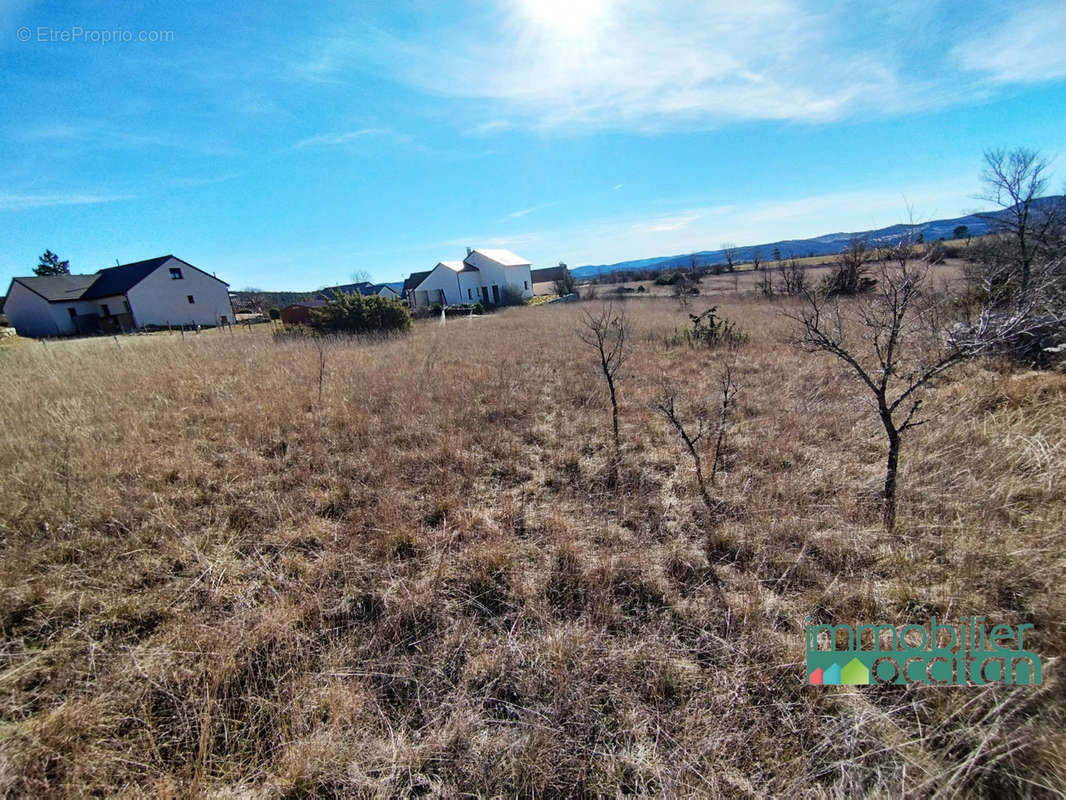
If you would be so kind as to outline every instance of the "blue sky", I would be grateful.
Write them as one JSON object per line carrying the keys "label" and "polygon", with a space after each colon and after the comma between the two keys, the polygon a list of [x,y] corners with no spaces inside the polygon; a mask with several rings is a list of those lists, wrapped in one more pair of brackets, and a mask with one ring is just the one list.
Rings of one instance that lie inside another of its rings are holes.
{"label": "blue sky", "polygon": [[667,0],[509,0],[505,2],[269,3],[40,3],[0,0],[0,280],[29,273],[45,247],[57,251],[79,273],[171,252],[241,288],[304,289],[348,281],[358,270],[387,281],[464,254],[463,246],[508,247],[539,265],[601,263],[893,224],[908,218],[948,217],[977,209],[981,152],[993,146],[1030,146],[1056,158],[1052,188],[1061,191],[1066,163],[1066,2],[917,2],[671,2]]}

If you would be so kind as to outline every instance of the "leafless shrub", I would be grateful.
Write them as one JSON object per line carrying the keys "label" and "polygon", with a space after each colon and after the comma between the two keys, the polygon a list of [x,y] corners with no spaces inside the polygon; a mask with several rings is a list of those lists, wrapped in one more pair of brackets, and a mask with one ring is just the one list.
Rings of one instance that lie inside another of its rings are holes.
{"label": "leafless shrub", "polygon": [[621,452],[617,390],[618,374],[625,361],[627,354],[627,339],[629,335],[629,324],[623,309],[615,309],[613,302],[607,302],[595,314],[585,309],[582,322],[582,328],[578,334],[581,341],[595,349],[599,358],[599,366],[608,387],[612,411],[612,429],[616,464],[620,462]]}
{"label": "leafless shrub", "polygon": [[978,294],[964,298],[963,309],[971,315],[966,322],[957,323],[952,330],[952,338],[960,347],[976,354],[1003,356],[1031,367],[1045,368],[1059,361],[1066,352],[1066,261],[1060,259],[1039,264],[1033,267],[1026,292],[1005,291],[1004,284],[991,279],[986,272]]}
{"label": "leafless shrub", "polygon": [[875,282],[868,276],[869,266],[874,257],[874,253],[867,245],[866,241],[854,236],[848,243],[846,248],[839,256],[832,271],[826,278],[824,288],[825,294],[851,296],[870,290]]}
{"label": "leafless shrub", "polygon": [[[715,515],[719,505],[712,499],[707,484],[714,485],[719,467],[733,403],[739,388],[734,378],[736,351],[734,350],[730,361],[723,366],[719,378],[718,407],[713,411],[704,404],[698,404],[690,410],[690,417],[679,407],[678,390],[663,375],[659,397],[653,406],[674,429],[692,460],[702,501],[710,514]],[[704,457],[710,457],[710,473],[705,478]],[[713,443],[708,450],[704,443],[705,437],[713,438]]]}

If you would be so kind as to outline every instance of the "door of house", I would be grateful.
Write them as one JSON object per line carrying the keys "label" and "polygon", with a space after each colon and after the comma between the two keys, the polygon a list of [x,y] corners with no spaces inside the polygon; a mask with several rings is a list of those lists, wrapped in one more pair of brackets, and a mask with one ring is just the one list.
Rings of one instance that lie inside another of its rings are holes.
{"label": "door of house", "polygon": [[483,299],[483,301],[487,306],[489,303],[489,292],[488,287],[481,287],[481,291]]}
{"label": "door of house", "polygon": [[498,305],[500,301],[500,294],[498,285],[492,285],[492,289],[493,301],[494,304]]}

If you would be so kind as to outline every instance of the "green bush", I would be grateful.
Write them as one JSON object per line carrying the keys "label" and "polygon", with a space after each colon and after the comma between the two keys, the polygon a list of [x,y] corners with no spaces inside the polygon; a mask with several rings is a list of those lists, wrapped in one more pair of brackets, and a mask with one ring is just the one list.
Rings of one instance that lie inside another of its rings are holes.
{"label": "green bush", "polygon": [[735,323],[717,314],[717,307],[711,307],[700,315],[688,314],[693,327],[676,332],[666,339],[667,344],[676,346],[685,345],[692,347],[698,346],[712,348],[722,345],[741,345],[749,338]]}
{"label": "green bush", "polygon": [[506,286],[502,288],[500,295],[500,301],[499,305],[504,306],[513,306],[524,305],[526,302],[522,291],[512,286]]}
{"label": "green bush", "polygon": [[312,310],[310,324],[315,331],[322,333],[346,333],[353,334],[406,332],[414,325],[410,312],[401,301],[375,295],[367,296],[356,294],[340,294],[320,308]]}

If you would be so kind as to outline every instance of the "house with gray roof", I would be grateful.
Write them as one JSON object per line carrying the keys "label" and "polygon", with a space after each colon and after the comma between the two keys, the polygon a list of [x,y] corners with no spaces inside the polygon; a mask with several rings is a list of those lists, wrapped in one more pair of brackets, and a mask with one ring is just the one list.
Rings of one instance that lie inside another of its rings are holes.
{"label": "house with gray roof", "polygon": [[364,281],[355,283],[324,288],[318,292],[319,299],[332,300],[341,294],[360,294],[366,296],[378,295],[391,299],[396,299],[400,298],[400,293],[388,283],[374,283]]}
{"label": "house with gray roof", "polygon": [[105,332],[126,332],[146,327],[209,326],[231,323],[234,318],[226,282],[172,255],[160,257],[104,269],[90,275],[69,275],[18,277],[12,279],[2,310],[20,335],[37,338]]}

